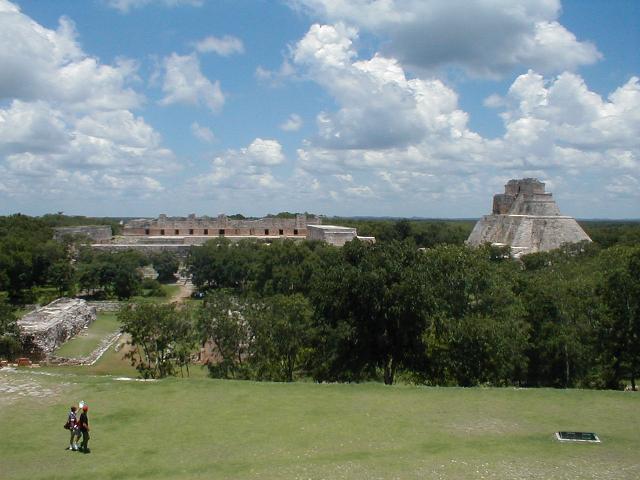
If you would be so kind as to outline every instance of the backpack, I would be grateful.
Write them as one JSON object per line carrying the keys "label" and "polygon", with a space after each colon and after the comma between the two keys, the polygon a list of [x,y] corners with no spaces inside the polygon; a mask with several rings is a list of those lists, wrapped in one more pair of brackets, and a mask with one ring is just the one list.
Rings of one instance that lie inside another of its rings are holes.
{"label": "backpack", "polygon": [[67,421],[63,426],[64,429],[69,430],[73,428],[75,426],[76,422],[76,417],[75,413],[71,412],[70,412],[68,416],[68,420]]}

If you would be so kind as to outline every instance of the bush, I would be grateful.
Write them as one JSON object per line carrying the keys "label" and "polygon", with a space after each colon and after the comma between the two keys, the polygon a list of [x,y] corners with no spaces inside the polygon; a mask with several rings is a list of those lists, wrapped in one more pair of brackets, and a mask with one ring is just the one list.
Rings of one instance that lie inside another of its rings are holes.
{"label": "bush", "polygon": [[158,280],[146,278],[142,282],[141,287],[144,292],[144,297],[166,297],[167,295],[166,291],[162,287],[162,286]]}

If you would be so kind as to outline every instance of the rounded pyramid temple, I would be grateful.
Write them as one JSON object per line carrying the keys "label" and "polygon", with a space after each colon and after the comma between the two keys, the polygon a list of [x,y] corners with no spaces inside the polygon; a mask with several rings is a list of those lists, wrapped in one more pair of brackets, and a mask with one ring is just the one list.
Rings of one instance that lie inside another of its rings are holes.
{"label": "rounded pyramid temple", "polygon": [[566,243],[575,243],[591,240],[574,218],[561,215],[551,193],[545,192],[545,184],[533,178],[510,180],[505,186],[505,194],[494,194],[492,214],[484,216],[477,222],[466,243],[473,246],[477,246],[487,243],[504,246],[509,245],[513,255],[517,257],[526,254],[555,249]]}

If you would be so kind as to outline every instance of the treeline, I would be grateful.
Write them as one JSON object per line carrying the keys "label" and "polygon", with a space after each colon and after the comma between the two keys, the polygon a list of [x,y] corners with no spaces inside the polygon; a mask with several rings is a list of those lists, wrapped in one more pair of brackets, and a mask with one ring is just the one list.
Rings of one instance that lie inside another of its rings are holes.
{"label": "treeline", "polygon": [[475,220],[442,220],[420,219],[357,219],[334,217],[325,219],[323,223],[356,228],[359,236],[374,236],[377,241],[384,242],[394,240],[400,241],[411,240],[420,248],[430,248],[437,245],[448,244],[463,245],[475,225]]}
{"label": "treeline", "polygon": [[[33,217],[18,214],[0,218],[0,302],[5,298],[14,306],[39,302],[44,303],[62,295],[70,296],[88,292],[100,298],[114,298],[125,299],[138,294],[144,286],[140,267],[151,264],[158,272],[160,281],[171,280],[178,269],[179,262],[176,256],[168,252],[151,255],[146,255],[133,251],[115,253],[94,251],[86,245],[87,239],[80,236],[66,236],[60,241],[53,240],[53,227],[105,222],[110,225],[110,219],[93,219],[85,217],[70,217],[58,214]],[[43,288],[51,290],[48,294],[42,295]],[[146,287],[158,288],[155,284]]]}
{"label": "treeline", "polygon": [[510,385],[601,388],[619,388],[627,379],[635,383],[640,365],[640,247],[620,246],[604,249],[592,244],[576,244],[557,251],[528,255],[518,262],[510,258],[507,250],[488,247],[473,249],[456,245],[441,245],[421,252],[412,241],[393,241],[374,244],[352,241],[340,249],[314,242],[277,242],[267,246],[245,241],[234,244],[220,238],[192,250],[188,264],[196,286],[207,294],[201,307],[187,314],[192,319],[189,337],[192,343],[212,346],[215,360],[208,366],[213,377],[291,381],[297,378],[311,378],[317,381],[349,381],[380,380],[391,384],[398,378],[433,385]]}

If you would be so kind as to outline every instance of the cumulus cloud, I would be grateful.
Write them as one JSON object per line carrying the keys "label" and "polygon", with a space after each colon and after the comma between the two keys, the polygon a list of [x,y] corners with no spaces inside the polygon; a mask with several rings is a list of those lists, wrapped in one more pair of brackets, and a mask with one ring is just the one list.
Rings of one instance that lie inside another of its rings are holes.
{"label": "cumulus cloud", "polygon": [[317,116],[318,134],[314,141],[315,146],[332,149],[382,149],[402,147],[421,142],[429,136],[447,140],[453,137],[477,137],[466,128],[467,114],[457,108],[457,94],[438,80],[408,79],[397,60],[376,54],[372,59],[358,61],[353,42],[357,37],[357,31],[341,26],[319,25],[315,24],[293,49],[293,58],[297,64],[308,70],[309,76],[324,87],[337,101],[341,108],[336,112],[322,112]]}
{"label": "cumulus cloud", "polygon": [[280,144],[277,140],[256,138],[249,146],[238,149],[230,149],[213,159],[210,172],[194,180],[198,190],[204,194],[213,191],[254,191],[258,192],[273,191],[284,186],[274,175],[271,168],[284,162],[285,158]]}
{"label": "cumulus cloud", "polygon": [[280,129],[290,132],[293,131],[299,131],[303,124],[303,120],[298,114],[292,113],[285,122],[280,125]]}
{"label": "cumulus cloud", "polygon": [[[506,93],[491,96],[484,104],[499,109],[505,128],[504,136],[493,139],[484,138],[469,128],[467,113],[460,109],[456,92],[437,78],[409,78],[398,60],[377,53],[368,59],[359,59],[356,48],[358,32],[343,25],[314,25],[292,49],[291,57],[304,74],[324,88],[335,99],[337,110],[321,112],[317,117],[317,134],[305,142],[297,152],[298,177],[304,188],[327,192],[337,206],[346,199],[382,214],[388,213],[389,200],[405,194],[405,207],[420,209],[435,202],[444,202],[451,208],[472,214],[480,197],[490,199],[507,179],[530,175],[537,176],[555,186],[564,187],[563,178],[573,177],[573,191],[568,196],[580,209],[594,198],[590,186],[594,177],[602,181],[609,177],[608,192],[630,190],[639,167],[640,137],[640,87],[638,78],[633,77],[605,99],[589,89],[581,77],[568,71],[550,79],[532,70],[516,79]],[[357,203],[357,198],[368,198],[367,203]]]}
{"label": "cumulus cloud", "polygon": [[95,58],[85,54],[76,40],[75,26],[69,18],[61,17],[57,30],[51,30],[43,27],[25,15],[14,5],[4,0],[0,0],[0,74],[0,99],[41,100],[64,103],[66,107],[78,110],[87,110],[99,108],[136,108],[142,101],[142,97],[127,85],[136,78],[136,63],[122,59],[113,65],[102,64]]}
{"label": "cumulus cloud", "polygon": [[194,48],[201,53],[215,53],[221,56],[229,56],[233,54],[240,54],[244,53],[244,46],[242,40],[236,37],[226,35],[222,37],[209,36],[193,44]]}
{"label": "cumulus cloud", "polygon": [[0,88],[0,139],[0,171],[3,195],[13,198],[25,197],[43,199],[77,195],[97,197],[115,189],[124,194],[135,192],[140,195],[163,188],[156,176],[179,169],[173,152],[163,147],[160,135],[140,117],[128,110],[140,105],[144,99],[127,84],[137,79],[135,62],[122,59],[111,65],[103,64],[83,51],[76,38],[77,34],[71,20],[62,17],[56,30],[47,29],[20,12],[19,8],[6,0],[0,0]]}
{"label": "cumulus cloud", "polygon": [[591,42],[580,40],[557,21],[561,7],[559,0],[523,0],[515,3],[511,0],[482,0],[461,3],[444,0],[354,0],[347,2],[331,0],[290,0],[290,4],[328,22],[341,22],[375,33],[387,42],[383,54],[394,57],[404,64],[420,69],[430,70],[442,66],[458,66],[475,75],[495,76],[507,73],[517,66],[530,67],[542,72],[554,72],[594,63],[603,56]]}
{"label": "cumulus cloud", "polygon": [[260,66],[256,67],[255,76],[258,80],[267,84],[273,87],[277,87],[283,85],[284,81],[292,78],[295,74],[295,68],[286,58],[282,63],[278,70],[270,70]]}
{"label": "cumulus cloud", "polygon": [[159,5],[167,7],[189,6],[198,7],[202,6],[204,4],[204,0],[105,0],[107,6],[115,9],[122,13],[127,13],[134,9],[144,7],[148,5]]}
{"label": "cumulus cloud", "polygon": [[212,143],[215,141],[215,137],[212,131],[208,127],[199,125],[196,121],[191,124],[191,130],[194,136],[200,140],[207,143]]}
{"label": "cumulus cloud", "polygon": [[177,104],[196,105],[203,105],[215,112],[219,112],[224,104],[225,97],[220,87],[219,81],[212,82],[202,74],[199,61],[195,54],[183,56],[174,53],[165,58],[163,63],[165,74],[162,89],[165,95],[160,102],[163,105]]}

